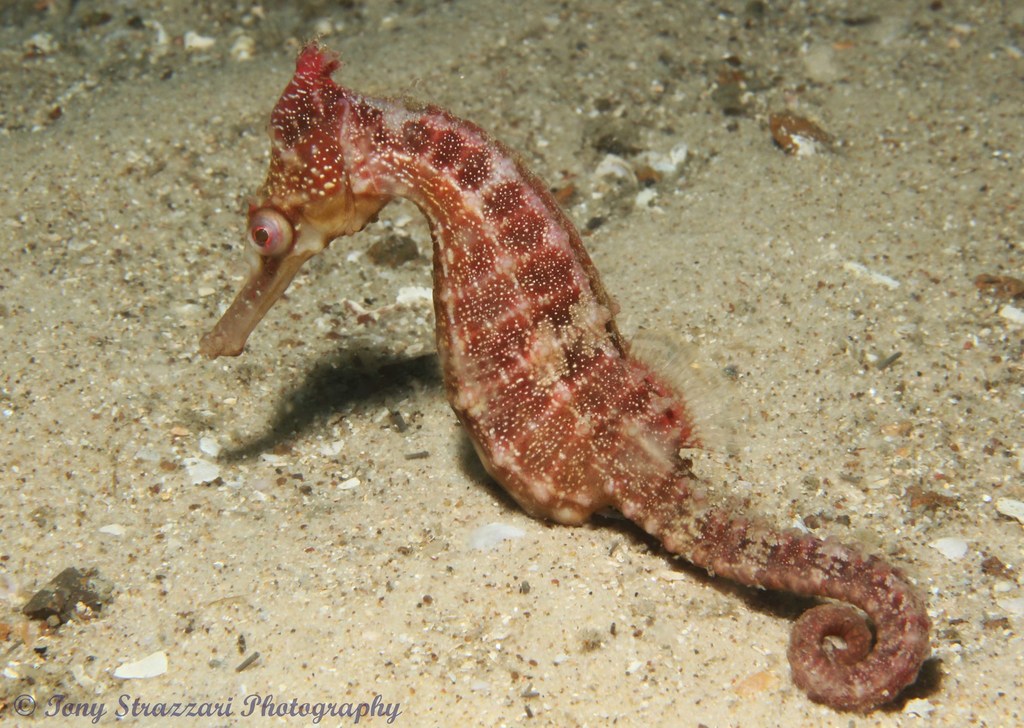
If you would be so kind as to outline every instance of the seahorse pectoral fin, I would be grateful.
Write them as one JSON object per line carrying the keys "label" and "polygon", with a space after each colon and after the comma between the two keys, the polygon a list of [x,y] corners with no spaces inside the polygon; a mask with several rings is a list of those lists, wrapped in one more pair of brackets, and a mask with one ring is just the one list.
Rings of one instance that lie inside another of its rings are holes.
{"label": "seahorse pectoral fin", "polygon": [[213,328],[200,341],[200,352],[211,359],[221,356],[237,356],[242,352],[249,336],[265,315],[285,291],[303,264],[322,250],[327,244],[323,237],[317,235],[301,235],[295,246],[285,255],[278,257],[262,256],[250,251],[255,260],[248,278],[230,306]]}

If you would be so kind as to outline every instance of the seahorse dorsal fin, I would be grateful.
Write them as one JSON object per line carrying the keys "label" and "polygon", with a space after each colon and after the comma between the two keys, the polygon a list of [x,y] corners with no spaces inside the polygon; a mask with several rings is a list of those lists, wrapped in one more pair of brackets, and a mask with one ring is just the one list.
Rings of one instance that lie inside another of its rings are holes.
{"label": "seahorse dorsal fin", "polygon": [[629,343],[630,355],[644,362],[664,378],[685,402],[698,438],[705,449],[728,454],[735,450],[739,429],[730,391],[729,381],[722,368],[714,365],[695,343],[687,341],[678,333],[654,329],[642,329],[633,336]]}

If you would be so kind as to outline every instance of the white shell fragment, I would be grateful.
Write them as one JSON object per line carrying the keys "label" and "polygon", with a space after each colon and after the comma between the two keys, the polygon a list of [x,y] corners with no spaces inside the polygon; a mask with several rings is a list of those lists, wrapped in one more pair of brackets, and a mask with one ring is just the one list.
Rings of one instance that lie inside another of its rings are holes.
{"label": "white shell fragment", "polygon": [[344,449],[344,440],[336,440],[320,446],[320,454],[330,458],[337,457]]}
{"label": "white shell fragment", "polygon": [[1001,317],[1013,323],[1024,325],[1024,310],[1018,308],[1010,305],[1005,305],[1000,308],[999,314]]}
{"label": "white shell fragment", "polygon": [[901,284],[898,280],[889,276],[870,270],[864,265],[860,263],[852,261],[848,261],[843,264],[843,268],[869,280],[872,282],[883,285],[891,289],[897,289]]}
{"label": "white shell fragment", "polygon": [[198,458],[184,458],[184,464],[185,468],[193,485],[205,484],[216,480],[220,475],[219,467],[214,463]]}
{"label": "white shell fragment", "polygon": [[360,479],[357,477],[351,477],[339,483],[338,488],[340,490],[353,490],[359,487],[361,483]]}
{"label": "white shell fragment", "polygon": [[1015,499],[1007,498],[1001,498],[996,500],[995,507],[998,512],[1006,516],[1015,518],[1024,525],[1024,502]]}
{"label": "white shell fragment", "polygon": [[1000,608],[1009,613],[1016,616],[1024,616],[1024,598],[1008,598],[1004,599],[997,599],[996,603]]}
{"label": "white shell fragment", "polygon": [[474,530],[469,538],[469,545],[472,549],[484,551],[492,549],[504,541],[518,539],[525,536],[525,531],[517,527],[499,523],[491,523]]}
{"label": "white shell fragment", "polygon": [[657,195],[657,191],[651,188],[646,188],[637,193],[634,203],[635,207],[640,208],[645,208],[649,207],[652,201],[656,199]]}
{"label": "white shell fragment", "polygon": [[237,61],[247,61],[252,59],[254,55],[256,47],[255,40],[251,37],[243,34],[236,39],[229,52],[231,57]]}
{"label": "white shell fragment", "polygon": [[221,447],[215,438],[207,437],[202,437],[199,441],[199,448],[203,453],[212,457],[217,457],[221,451]]}
{"label": "white shell fragment", "polygon": [[922,718],[928,718],[935,708],[929,701],[921,699],[910,699],[906,704],[903,710],[903,714],[915,715]]}
{"label": "white shell fragment", "polygon": [[968,546],[967,542],[963,539],[955,537],[945,537],[929,543],[929,546],[939,551],[942,555],[951,560],[958,560],[962,558],[966,555]]}
{"label": "white shell fragment", "polygon": [[428,302],[432,301],[433,292],[431,288],[415,286],[406,286],[399,289],[396,300],[397,304],[402,305],[414,303],[418,301],[424,301]]}
{"label": "white shell fragment", "polygon": [[123,664],[114,670],[113,677],[123,679],[145,679],[159,676],[167,672],[168,664],[166,653],[162,651],[157,651],[137,661]]}
{"label": "white shell fragment", "polygon": [[122,524],[109,524],[98,528],[99,532],[105,534],[119,537],[125,535],[126,529]]}
{"label": "white shell fragment", "polygon": [[688,145],[685,143],[680,143],[673,147],[669,154],[669,162],[673,168],[678,168],[687,161],[689,154]]}
{"label": "white shell fragment", "polygon": [[216,42],[215,37],[205,36],[201,35],[193,31],[186,31],[183,38],[183,45],[186,51],[201,51],[208,50],[214,46]]}
{"label": "white shell fragment", "polygon": [[23,49],[28,53],[37,53],[43,55],[51,55],[60,49],[59,44],[50,33],[42,32],[34,35],[22,44]]}
{"label": "white shell fragment", "polygon": [[648,152],[640,155],[640,159],[656,171],[665,174],[672,174],[678,171],[681,166],[685,163],[688,157],[688,146],[684,143],[680,143],[666,153],[662,152]]}
{"label": "white shell fragment", "polygon": [[599,178],[608,177],[614,177],[622,179],[636,179],[631,167],[625,160],[618,156],[613,154],[607,154],[596,167],[594,171],[594,175]]}

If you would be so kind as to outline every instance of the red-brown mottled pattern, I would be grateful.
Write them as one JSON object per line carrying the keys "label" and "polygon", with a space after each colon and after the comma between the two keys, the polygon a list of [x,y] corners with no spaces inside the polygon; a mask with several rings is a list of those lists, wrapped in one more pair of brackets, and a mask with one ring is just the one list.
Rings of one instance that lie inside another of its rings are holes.
{"label": "red-brown mottled pattern", "polygon": [[[547,191],[513,155],[475,126],[433,106],[415,108],[400,101],[365,98],[335,84],[331,77],[339,62],[313,43],[300,54],[295,75],[272,114],[273,155],[261,207],[281,211],[298,230],[322,225],[328,238],[357,231],[393,196],[415,201],[430,221],[434,245],[434,294],[438,345],[450,403],[467,429],[487,469],[530,514],[569,524],[583,523],[596,510],[612,505],[662,541],[665,548],[716,574],[748,585],[836,599],[862,607],[877,628],[873,644],[863,619],[848,607],[830,606],[811,609],[794,626],[789,655],[795,682],[814,699],[839,709],[865,711],[889,701],[914,680],[929,651],[929,624],[922,599],[903,575],[880,560],[835,543],[772,528],[704,495],[691,484],[677,452],[700,444],[683,399],[666,380],[630,355],[613,322],[614,309],[576,232]],[[844,637],[847,649],[826,647],[827,636]]]}

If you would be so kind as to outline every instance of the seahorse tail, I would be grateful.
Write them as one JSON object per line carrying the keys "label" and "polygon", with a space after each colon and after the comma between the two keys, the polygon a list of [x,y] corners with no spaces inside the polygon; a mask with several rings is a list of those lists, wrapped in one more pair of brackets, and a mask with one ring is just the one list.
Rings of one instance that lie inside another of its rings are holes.
{"label": "seahorse tail", "polygon": [[[808,610],[794,623],[788,653],[794,682],[814,700],[839,710],[866,712],[893,699],[914,680],[929,652],[929,623],[924,601],[904,574],[877,557],[863,555],[848,546],[793,531],[779,531],[754,518],[736,517],[734,509],[710,504],[702,494],[679,482],[672,485],[672,498],[637,499],[642,490],[625,495],[622,505],[633,512],[625,514],[661,540],[666,549],[715,574],[749,586],[838,600],[847,604],[824,604]],[[874,634],[864,616],[850,605],[860,608],[874,626]],[[664,504],[674,501],[671,511]]]}

